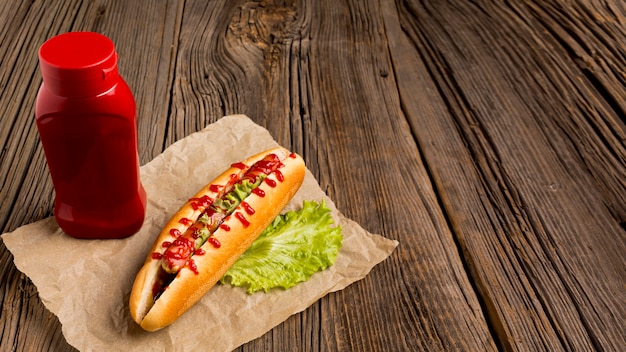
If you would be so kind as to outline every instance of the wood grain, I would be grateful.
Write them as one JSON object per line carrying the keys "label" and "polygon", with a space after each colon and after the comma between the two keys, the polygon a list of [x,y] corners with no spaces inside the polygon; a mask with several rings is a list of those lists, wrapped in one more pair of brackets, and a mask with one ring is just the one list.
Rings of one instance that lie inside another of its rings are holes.
{"label": "wood grain", "polygon": [[[136,94],[141,164],[150,161],[169,145],[228,114],[245,114],[269,130],[277,141],[303,155],[309,168],[340,210],[368,230],[401,242],[395,252],[362,280],[341,291],[330,294],[261,337],[240,347],[238,351],[359,351],[618,350],[625,346],[626,288],[626,101],[626,7],[619,1],[415,1],[344,0],[174,1],[8,1],[0,3],[0,183],[0,224],[4,232],[51,215],[54,195],[32,115],[40,79],[36,49],[49,37],[69,30],[93,30],[112,37],[120,57],[120,71]],[[42,304],[32,283],[12,265],[12,255],[0,243],[0,351],[73,351],[62,336],[59,322]]]}
{"label": "wood grain", "polygon": [[[454,231],[502,344],[508,350],[527,350],[539,347],[549,350],[588,349],[612,350],[624,345],[623,324],[626,318],[624,307],[624,230],[620,226],[624,201],[624,156],[622,111],[611,109],[613,98],[601,94],[590,77],[577,70],[570,52],[559,44],[575,39],[547,36],[540,30],[543,13],[526,12],[500,4],[464,4],[407,2],[401,23],[425,64],[412,60],[396,64],[406,81],[400,83],[400,89],[414,133],[431,171]],[[421,80],[423,91],[438,93],[418,96],[411,93]],[[614,81],[611,92],[624,92],[624,85]],[[623,35],[610,42],[616,47],[624,44]],[[587,106],[596,109],[591,116],[587,109],[573,108]],[[406,50],[401,42],[394,46]],[[560,7],[558,16],[566,16]],[[555,31],[551,32],[567,34],[567,30]],[[404,57],[402,50],[394,57]],[[466,21],[450,21],[462,17]]]}
{"label": "wood grain", "polygon": [[[184,106],[174,118],[178,121],[195,121],[188,116],[204,115],[214,119],[224,114],[243,112],[272,131],[279,142],[303,154],[322,186],[345,214],[359,221],[367,221],[371,232],[384,232],[383,223],[395,223],[413,233],[420,227],[436,238],[438,228],[444,228],[444,239],[436,239],[437,252],[421,259],[427,262],[423,275],[439,283],[424,289],[412,284],[417,279],[407,268],[413,267],[420,242],[430,242],[420,234],[405,238],[402,229],[385,231],[386,236],[404,239],[397,258],[385,271],[392,271],[394,276],[404,276],[406,281],[394,284],[378,280],[366,280],[361,287],[339,295],[331,295],[327,310],[308,312],[316,315],[332,311],[315,319],[325,321],[330,330],[321,332],[333,336],[327,347],[382,350],[398,341],[403,341],[410,350],[423,343],[415,332],[418,323],[424,331],[425,349],[444,349],[455,344],[458,333],[471,335],[476,339],[460,342],[470,349],[483,349],[492,341],[480,311],[480,306],[463,271],[454,243],[434,198],[422,199],[416,190],[430,188],[428,177],[423,169],[410,135],[392,141],[388,136],[395,131],[407,131],[399,106],[398,95],[394,94],[395,82],[388,74],[389,58],[377,49],[360,54],[347,52],[346,42],[353,39],[359,48],[385,47],[382,18],[376,2],[343,4],[330,3],[301,10],[295,4],[249,3],[235,6],[230,2],[186,3],[184,16],[186,20],[181,30],[180,51],[193,59],[189,62],[181,61],[176,77],[174,106]],[[416,306],[404,311],[395,305],[412,300],[424,294],[437,303],[436,313]],[[409,155],[401,165],[392,159],[361,156],[354,151],[380,150],[383,156],[394,152]],[[308,331],[299,320],[289,320],[284,336],[295,335],[296,341],[305,339],[292,331]],[[322,26],[308,17],[313,15],[331,19],[344,26]],[[368,193],[340,191],[351,184],[358,179]],[[210,23],[210,29],[195,37],[199,23]],[[378,201],[378,205],[349,208],[348,204],[367,204],[369,198]],[[304,83],[293,88],[294,73],[306,79]],[[385,300],[365,304],[372,295],[385,296]],[[274,350],[287,350],[292,341],[287,340],[287,345],[273,345]],[[246,50],[230,52],[240,40]],[[252,343],[260,348],[266,343],[269,336]],[[323,142],[298,140],[317,135]],[[307,104],[302,97],[315,97],[316,104]],[[354,331],[332,327],[354,325]],[[364,20],[370,21],[368,32],[362,28]],[[214,33],[229,33],[223,38],[214,38]],[[261,106],[261,111],[247,110],[250,106]],[[397,193],[407,193],[408,197],[398,200]],[[407,169],[413,170],[412,178],[406,179]],[[362,328],[371,331],[356,338]],[[223,68],[208,72],[204,66]],[[310,149],[301,149],[307,141],[312,144]],[[221,20],[225,13],[235,20]],[[415,213],[427,215],[422,219],[415,217]],[[266,95],[267,101],[254,101]],[[436,213],[428,216],[427,208]],[[465,283],[461,288],[455,287],[460,282]],[[464,317],[456,321],[451,316]]]}

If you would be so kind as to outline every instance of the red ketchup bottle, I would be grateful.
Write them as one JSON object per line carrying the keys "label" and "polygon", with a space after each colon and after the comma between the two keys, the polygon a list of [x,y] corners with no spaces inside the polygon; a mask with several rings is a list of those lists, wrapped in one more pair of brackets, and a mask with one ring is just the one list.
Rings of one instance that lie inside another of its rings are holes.
{"label": "red ketchup bottle", "polygon": [[128,86],[118,73],[117,56],[112,40],[100,34],[91,32],[70,32],[53,37],[44,43],[39,50],[39,58],[43,81],[37,97],[35,115],[37,126],[56,194],[54,210],[55,217],[61,229],[73,238],[106,239],[129,237],[140,229],[144,220],[146,204],[146,194],[140,180],[137,137],[135,100]]}

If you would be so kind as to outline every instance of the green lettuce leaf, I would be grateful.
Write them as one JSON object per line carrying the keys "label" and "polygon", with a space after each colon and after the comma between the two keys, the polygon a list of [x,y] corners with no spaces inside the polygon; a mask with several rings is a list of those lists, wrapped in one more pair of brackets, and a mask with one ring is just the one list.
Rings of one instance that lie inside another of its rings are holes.
{"label": "green lettuce leaf", "polygon": [[260,290],[267,292],[272,288],[279,287],[286,289],[306,280],[315,273],[333,265],[343,242],[343,237],[339,226],[333,227],[333,220],[329,209],[324,202],[304,201],[303,206],[300,210],[288,212],[275,218],[273,222],[264,231],[251,246],[226,273],[221,279],[221,283],[229,283],[234,286],[247,288],[247,293],[253,293]]}

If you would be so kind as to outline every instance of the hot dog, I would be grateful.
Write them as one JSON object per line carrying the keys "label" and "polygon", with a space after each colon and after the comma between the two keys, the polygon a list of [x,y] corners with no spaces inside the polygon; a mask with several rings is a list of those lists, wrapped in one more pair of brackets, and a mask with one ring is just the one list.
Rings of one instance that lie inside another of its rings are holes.
{"label": "hot dog", "polygon": [[204,187],[184,204],[168,221],[155,241],[135,279],[129,300],[131,317],[146,331],[155,331],[171,324],[206,294],[282,210],[301,186],[305,173],[304,161],[300,156],[280,147],[265,151],[235,164]]}

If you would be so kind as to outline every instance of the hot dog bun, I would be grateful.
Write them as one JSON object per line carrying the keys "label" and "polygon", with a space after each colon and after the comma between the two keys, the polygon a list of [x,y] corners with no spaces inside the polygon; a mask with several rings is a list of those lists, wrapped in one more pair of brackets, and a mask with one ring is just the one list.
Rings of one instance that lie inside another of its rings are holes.
{"label": "hot dog bun", "polygon": [[[154,301],[154,286],[164,276],[159,257],[166,249],[163,243],[173,241],[172,229],[183,232],[191,225],[181,223],[180,219],[195,219],[203,212],[198,205],[198,199],[207,196],[214,200],[218,195],[215,185],[224,185],[234,178],[233,174],[242,176],[242,164],[238,162],[238,167],[233,166],[208,184],[178,210],[166,224],[154,243],[135,279],[129,301],[130,312],[133,319],[146,331],[156,331],[172,323],[207,293],[262,232],[284,208],[302,184],[305,173],[304,161],[299,155],[289,152],[283,148],[276,148],[254,155],[242,163],[248,167],[270,154],[275,154],[280,157],[282,163],[278,173],[271,173],[258,187],[260,191],[252,194],[245,199],[246,209],[252,209],[253,213],[242,210],[241,204],[231,216],[227,217],[222,226],[215,231],[212,236],[219,244],[219,249],[215,244],[208,241],[203,244],[200,252],[192,257],[196,270],[186,266],[179,271],[163,293]],[[191,206],[195,199],[197,204]]]}

